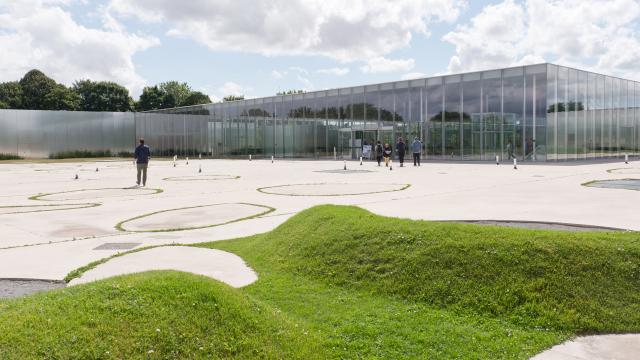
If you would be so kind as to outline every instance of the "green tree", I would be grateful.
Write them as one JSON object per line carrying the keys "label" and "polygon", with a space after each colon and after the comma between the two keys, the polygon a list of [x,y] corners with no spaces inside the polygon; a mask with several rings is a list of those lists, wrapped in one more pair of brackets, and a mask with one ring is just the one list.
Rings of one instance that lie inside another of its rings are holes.
{"label": "green tree", "polygon": [[236,101],[240,100],[244,100],[244,95],[227,95],[229,96],[225,96],[223,99],[224,102]]}
{"label": "green tree", "polygon": [[169,81],[158,84],[159,89],[168,96],[168,102],[172,98],[176,106],[185,106],[186,99],[189,97],[192,92],[192,90],[187,83],[180,83],[176,81]]}
{"label": "green tree", "polygon": [[35,69],[26,73],[19,83],[22,89],[23,97],[23,107],[26,109],[32,109],[36,110],[40,109],[44,109],[45,96],[56,87],[56,82],[40,71]]}
{"label": "green tree", "polygon": [[23,104],[23,96],[22,89],[20,85],[17,81],[10,82],[0,83],[0,103],[3,104],[1,108],[21,109]]}
{"label": "green tree", "polygon": [[201,92],[197,91],[192,91],[187,98],[178,106],[187,106],[212,103],[209,97],[209,96]]}
{"label": "green tree", "polygon": [[46,110],[60,110],[75,111],[79,109],[81,101],[80,95],[71,89],[61,84],[56,84],[44,97],[41,109]]}
{"label": "green tree", "polygon": [[79,109],[85,111],[101,111],[124,112],[132,110],[132,101],[128,89],[114,82],[102,81],[97,82],[89,80],[79,80],[74,83],[73,90],[79,95],[81,100]]}
{"label": "green tree", "polygon": [[305,92],[304,90],[298,89],[293,89],[295,90],[290,90],[278,92],[277,91],[276,95],[286,95],[297,94],[301,94]]}
{"label": "green tree", "polygon": [[139,100],[137,104],[137,109],[140,111],[145,111],[161,109],[175,107],[175,98],[171,95],[164,92],[157,86],[148,87],[150,86],[144,88]]}

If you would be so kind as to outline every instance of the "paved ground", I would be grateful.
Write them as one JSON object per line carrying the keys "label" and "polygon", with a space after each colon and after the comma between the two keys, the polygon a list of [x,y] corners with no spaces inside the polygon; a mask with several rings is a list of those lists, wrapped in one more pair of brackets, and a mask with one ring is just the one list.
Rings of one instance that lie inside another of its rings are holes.
{"label": "paved ground", "polygon": [[[348,162],[348,170],[368,170],[342,172],[342,161],[290,161],[204,160],[192,160],[188,166],[182,160],[175,169],[168,160],[151,163],[147,188],[133,190],[135,170],[131,162],[101,162],[38,164],[0,164],[0,278],[27,278],[61,280],[68,272],[93,261],[127,249],[105,250],[99,247],[106,243],[135,243],[141,246],[208,241],[231,238],[269,231],[297,212],[317,204],[355,204],[382,215],[431,220],[496,220],[557,222],[640,230],[637,214],[640,209],[640,191],[586,187],[580,185],[591,180],[628,178],[631,171],[640,170],[640,164],[607,163],[571,166],[521,164],[516,171],[509,165],[431,163],[418,167],[394,167],[393,171],[368,163]],[[121,222],[123,229],[142,231],[221,225],[186,231],[166,232],[122,232],[114,227]],[[267,207],[275,208],[274,212],[243,220],[266,211]],[[42,195],[34,201],[28,197]]]}
{"label": "paved ground", "polygon": [[118,275],[153,270],[177,270],[207,276],[226,283],[234,287],[242,287],[255,282],[258,278],[254,271],[248,267],[241,258],[233,254],[219,250],[182,246],[167,246],[154,248],[117,257],[86,272],[82,276],[71,281],[68,285],[76,285]]}
{"label": "paved ground", "polygon": [[[44,279],[61,280],[71,271],[88,263],[120,252],[144,246],[181,243],[186,244],[240,237],[271,230],[296,213],[314,205],[327,203],[357,205],[381,215],[416,219],[437,220],[507,221],[525,224],[530,221],[561,223],[639,230],[640,191],[586,187],[581,184],[594,180],[640,177],[640,164],[606,163],[567,166],[521,164],[516,171],[511,165],[431,163],[418,167],[394,167],[393,171],[368,163],[348,162],[348,171],[342,171],[343,161],[296,161],[192,160],[188,166],[183,160],[175,167],[168,161],[153,162],[149,169],[148,189],[132,188],[136,171],[130,161],[44,164],[0,164],[0,278]],[[241,286],[252,281],[253,272],[239,259],[228,255],[181,247],[166,247],[118,257],[85,274],[77,283],[133,271],[169,268],[204,274]],[[586,345],[564,346],[573,349],[570,357],[554,348],[547,359],[598,358],[590,352],[582,352]],[[592,347],[612,350],[604,358],[615,357],[620,346],[597,340]],[[199,229],[165,232],[159,231],[193,227]]]}
{"label": "paved ground", "polygon": [[622,335],[606,335],[579,337],[575,339],[556,346],[532,358],[532,360],[636,360],[640,358],[640,335],[626,334]]}

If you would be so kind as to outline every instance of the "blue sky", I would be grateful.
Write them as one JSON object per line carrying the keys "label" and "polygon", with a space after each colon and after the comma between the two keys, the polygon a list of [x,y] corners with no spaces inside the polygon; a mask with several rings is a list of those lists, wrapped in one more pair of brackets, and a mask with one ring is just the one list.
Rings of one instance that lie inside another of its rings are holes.
{"label": "blue sky", "polygon": [[17,80],[30,68],[39,68],[58,81],[68,84],[79,78],[116,81],[128,87],[135,97],[143,87],[170,80],[186,82],[195,89],[208,93],[214,100],[230,94],[242,94],[249,97],[266,96],[288,89],[316,90],[439,74],[495,68],[548,61],[638,80],[637,64],[640,59],[639,2],[632,0],[534,0],[474,1],[452,0],[354,0],[347,2],[335,0],[193,0],[186,2],[167,0],[32,0],[16,1],[0,0],[0,47],[8,50],[0,60],[0,81]]}

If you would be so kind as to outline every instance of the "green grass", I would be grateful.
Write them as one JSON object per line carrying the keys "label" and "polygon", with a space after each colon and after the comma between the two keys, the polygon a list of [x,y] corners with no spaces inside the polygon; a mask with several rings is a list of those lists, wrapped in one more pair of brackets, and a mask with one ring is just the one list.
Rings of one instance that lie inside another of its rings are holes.
{"label": "green grass", "polygon": [[[259,273],[259,281],[238,291],[203,278],[173,273],[154,273],[123,277],[11,301],[0,302],[0,356],[15,353],[24,357],[99,357],[108,350],[116,357],[143,357],[150,348],[163,358],[199,357],[272,358],[402,358],[525,359],[578,334],[640,332],[640,237],[639,233],[541,231],[479,225],[415,221],[381,217],[355,207],[323,205],[301,212],[270,233],[238,239],[197,245],[235,252]],[[192,301],[221,293],[237,302],[219,301],[216,310],[229,315],[211,319],[210,306],[197,310],[186,306]],[[164,326],[169,334],[155,342],[155,329]],[[211,344],[205,356],[197,352],[202,343]],[[267,336],[275,330],[280,337]],[[231,345],[236,352],[224,352]]]}
{"label": "green grass", "polygon": [[499,227],[404,220],[380,217],[358,208],[326,205],[301,212],[272,232],[248,238],[202,245],[234,252],[244,258],[259,274],[261,280],[245,289],[250,295],[275,307],[315,329],[324,341],[324,348],[331,357],[365,357],[526,358],[576,334],[640,332],[640,236],[636,233],[623,233],[539,231]]}
{"label": "green grass", "polygon": [[11,154],[0,153],[0,161],[3,160],[22,160],[23,158],[17,155]]}
{"label": "green grass", "polygon": [[303,327],[289,320],[282,314],[270,307],[252,299],[240,291],[204,277],[184,273],[164,271],[131,275],[8,301],[0,301],[0,359],[82,359],[199,358],[204,359],[227,358],[315,358],[317,340]]}

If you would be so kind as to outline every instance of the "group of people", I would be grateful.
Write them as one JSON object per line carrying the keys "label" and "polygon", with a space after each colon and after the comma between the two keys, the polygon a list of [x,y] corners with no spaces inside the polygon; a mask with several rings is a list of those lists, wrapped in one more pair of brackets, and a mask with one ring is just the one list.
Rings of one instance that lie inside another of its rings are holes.
{"label": "group of people", "polygon": [[[383,146],[379,140],[375,147],[375,154],[378,166],[381,166],[382,159],[384,160],[385,166],[388,167],[393,153],[393,149],[390,144],[386,143]],[[413,156],[414,166],[420,166],[420,158],[423,147],[422,142],[416,137],[411,144],[411,149]],[[404,158],[408,147],[401,136],[394,147],[400,163],[400,167],[404,167]]]}

